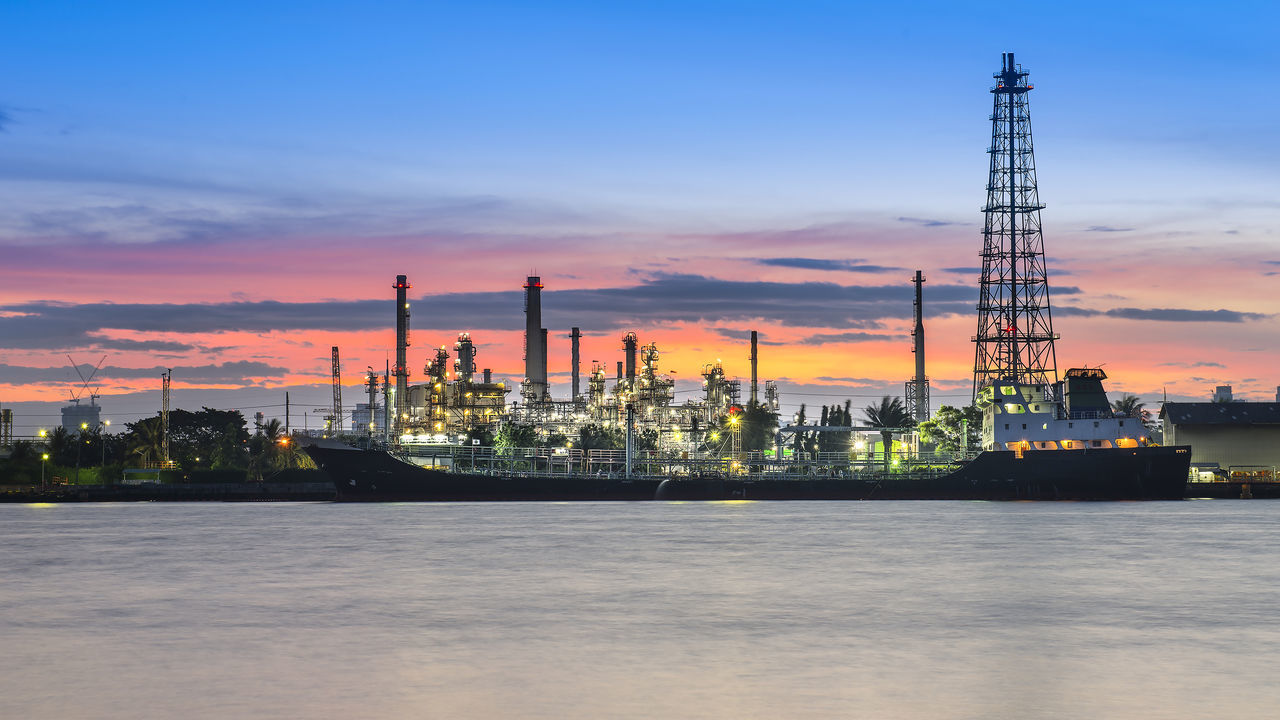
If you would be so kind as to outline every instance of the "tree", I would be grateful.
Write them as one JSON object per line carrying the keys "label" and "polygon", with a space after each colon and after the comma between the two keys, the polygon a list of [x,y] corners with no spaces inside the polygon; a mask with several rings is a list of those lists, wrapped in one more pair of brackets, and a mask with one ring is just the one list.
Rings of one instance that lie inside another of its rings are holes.
{"label": "tree", "polygon": [[623,449],[625,444],[625,435],[620,429],[604,427],[600,425],[592,424],[584,426],[580,429],[576,443],[576,447],[584,451],[593,450],[612,450]]}
{"label": "tree", "polygon": [[1144,404],[1140,397],[1130,394],[1126,394],[1112,403],[1113,410],[1116,415],[1138,418],[1142,417]]}
{"label": "tree", "polygon": [[779,424],[779,416],[760,403],[748,403],[747,407],[739,415],[739,422],[743,451],[763,451],[771,447],[773,439]]}
{"label": "tree", "polygon": [[[813,446],[815,441],[812,437],[813,433],[809,433],[801,431],[795,431],[793,435],[792,443],[794,452],[798,454],[808,452],[815,450]],[[795,425],[802,426],[806,424],[806,405],[802,403],[798,412],[795,418]]]}
{"label": "tree", "polygon": [[[742,450],[748,452],[762,452],[772,447],[779,423],[779,416],[760,403],[748,403],[747,407],[720,417],[713,431],[721,439],[711,445],[726,448],[730,447],[733,432],[738,431]],[[730,418],[736,418],[736,422]]]}
{"label": "tree", "polygon": [[70,466],[76,464],[77,438],[64,427],[58,426],[49,433],[47,440],[47,445],[53,465]]}
{"label": "tree", "polygon": [[537,440],[536,428],[532,425],[521,424],[512,422],[502,424],[494,439],[495,446],[501,448],[531,448],[536,446]]}
{"label": "tree", "polygon": [[934,445],[941,451],[960,451],[966,449],[976,449],[980,447],[982,418],[980,409],[972,405],[959,408],[943,404],[930,420],[919,424],[920,437],[922,441]]}
{"label": "tree", "polygon": [[901,399],[897,397],[883,396],[879,403],[867,406],[864,410],[864,414],[868,422],[872,427],[879,428],[884,444],[884,469],[887,473],[890,468],[890,454],[892,442],[892,429],[914,427],[914,421],[906,410]]}
{"label": "tree", "polygon": [[[185,467],[192,467],[198,464],[216,469],[243,469],[248,467],[250,458],[246,450],[249,436],[243,414],[236,410],[218,410],[205,407],[195,412],[179,409],[170,412],[170,458]],[[161,460],[163,437],[161,418],[158,416],[127,424],[126,440],[129,453],[138,455],[143,459]]]}
{"label": "tree", "polygon": [[264,473],[271,473],[292,468],[308,466],[309,461],[303,460],[305,456],[298,452],[296,445],[283,431],[283,424],[277,419],[272,419],[260,427],[259,431],[249,440],[249,459],[248,474],[251,479],[261,479]]}
{"label": "tree", "polygon": [[163,445],[161,418],[157,416],[126,424],[127,431],[124,436],[127,455],[131,457],[135,455],[139,457],[139,461],[144,463],[149,461],[162,459]]}

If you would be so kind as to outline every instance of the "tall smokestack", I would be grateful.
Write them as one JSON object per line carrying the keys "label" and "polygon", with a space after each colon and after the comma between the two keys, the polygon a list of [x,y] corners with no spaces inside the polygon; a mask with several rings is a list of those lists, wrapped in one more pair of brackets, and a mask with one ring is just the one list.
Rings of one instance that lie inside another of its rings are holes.
{"label": "tall smokestack", "polygon": [[915,299],[914,304],[915,320],[913,333],[915,358],[915,381],[920,382],[925,380],[925,339],[922,308],[922,286],[925,281],[922,272],[917,270],[914,278],[915,288]]}
{"label": "tall smokestack", "polygon": [[528,276],[526,284],[522,287],[526,290],[525,297],[526,327],[525,334],[525,362],[526,396],[531,399],[540,400],[546,396],[546,385],[545,348],[541,323],[541,301],[540,294],[543,287],[538,276]]}
{"label": "tall smokestack", "polygon": [[929,382],[925,372],[925,338],[923,320],[922,286],[925,280],[921,271],[917,270],[914,277],[915,291],[914,311],[915,321],[913,332],[913,352],[915,356],[915,375],[907,384],[907,410],[918,423],[930,419]]}
{"label": "tall smokestack", "polygon": [[750,403],[753,407],[758,404],[758,331],[752,330],[750,335],[751,347],[750,359],[751,371]]}
{"label": "tall smokestack", "polygon": [[634,383],[636,375],[637,363],[637,337],[635,332],[627,332],[623,338],[623,345],[625,361],[625,377],[628,382],[629,388],[634,388]]}
{"label": "tall smokestack", "polygon": [[409,323],[410,319],[409,304],[407,300],[407,290],[411,287],[407,282],[407,275],[397,275],[393,287],[396,291],[396,363],[394,369],[396,384],[394,403],[394,426],[397,430],[403,427],[405,411],[408,400],[408,389],[409,371],[407,363],[407,349],[409,345]]}
{"label": "tall smokestack", "polygon": [[571,331],[571,401],[576,401],[580,395],[580,336],[581,338],[580,328],[574,326]]}

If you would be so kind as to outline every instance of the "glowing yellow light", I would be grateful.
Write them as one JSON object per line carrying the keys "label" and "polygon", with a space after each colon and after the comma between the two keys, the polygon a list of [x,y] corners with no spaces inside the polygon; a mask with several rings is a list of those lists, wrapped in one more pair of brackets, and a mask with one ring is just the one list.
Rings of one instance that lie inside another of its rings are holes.
{"label": "glowing yellow light", "polygon": [[49,454],[45,453],[43,454],[42,455],[42,460],[46,461],[50,458]]}
{"label": "glowing yellow light", "polygon": [[88,423],[86,422],[82,422],[80,426],[82,430],[85,429],[87,429],[88,425]]}
{"label": "glowing yellow light", "polygon": [[47,437],[47,431],[43,429],[40,429],[38,435],[42,438]]}

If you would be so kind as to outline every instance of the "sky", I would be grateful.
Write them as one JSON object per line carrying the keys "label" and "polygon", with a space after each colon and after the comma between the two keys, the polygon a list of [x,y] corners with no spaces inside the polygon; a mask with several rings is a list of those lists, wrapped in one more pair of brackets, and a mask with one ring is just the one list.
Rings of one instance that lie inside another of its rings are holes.
{"label": "sky", "polygon": [[1222,383],[1244,400],[1276,399],[1280,284],[1280,51],[1273,37],[1280,13],[1271,3],[1070,3],[1020,6],[1012,21],[977,3],[727,2],[98,3],[49,1],[0,4],[0,258],[0,405],[16,409],[15,434],[53,426],[70,396],[100,393],[105,417],[121,423],[157,412],[161,372],[173,368],[173,406],[235,408],[281,418],[287,390],[294,422],[329,403],[329,347],[340,346],[349,405],[366,367],[383,368],[394,347],[394,276],[405,273],[413,286],[411,368],[418,377],[432,350],[470,331],[482,366],[503,378],[522,378],[523,280],[540,275],[554,394],[567,393],[570,326],[583,328],[583,362],[616,363],[625,331],[658,344],[682,400],[694,396],[701,364],[720,359],[731,376],[749,377],[747,333],[761,332],[760,375],[783,386],[783,410],[897,394],[915,369],[910,344],[913,271],[924,271],[927,357],[934,404],[965,404],[970,396],[992,78],[1009,50],[1032,75],[1031,110],[1059,367],[1103,366],[1113,393],[1203,401]]}

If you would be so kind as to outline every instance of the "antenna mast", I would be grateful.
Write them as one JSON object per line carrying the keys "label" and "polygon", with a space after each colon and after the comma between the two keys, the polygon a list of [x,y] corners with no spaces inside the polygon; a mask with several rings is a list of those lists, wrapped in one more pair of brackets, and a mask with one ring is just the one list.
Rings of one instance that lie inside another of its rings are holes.
{"label": "antenna mast", "polygon": [[342,404],[339,354],[339,350],[338,346],[332,346],[331,351],[332,377],[333,401],[333,423],[331,429],[332,435],[338,435],[341,430]]}

